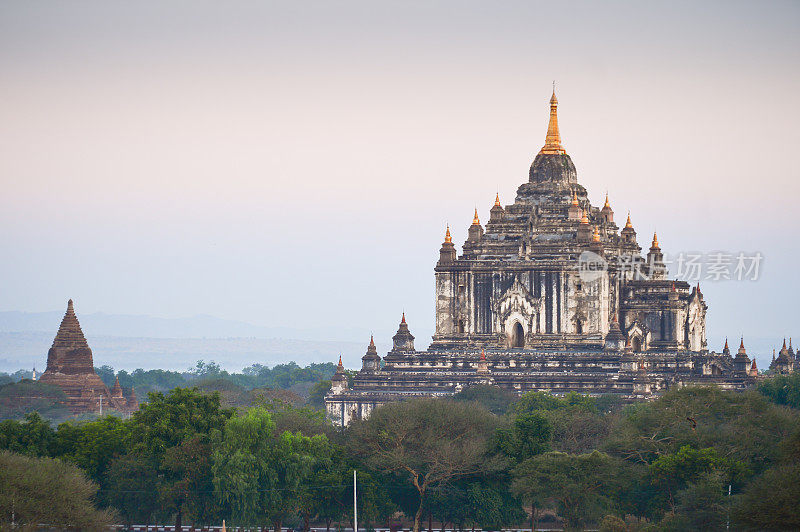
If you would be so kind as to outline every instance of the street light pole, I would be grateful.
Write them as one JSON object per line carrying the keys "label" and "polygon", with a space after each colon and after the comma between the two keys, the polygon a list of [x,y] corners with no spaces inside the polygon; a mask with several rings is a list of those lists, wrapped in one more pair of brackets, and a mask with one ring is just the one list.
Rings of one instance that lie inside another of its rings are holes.
{"label": "street light pole", "polygon": [[353,475],[354,484],[353,489],[353,495],[354,517],[354,532],[358,532],[357,508],[357,473],[354,468]]}

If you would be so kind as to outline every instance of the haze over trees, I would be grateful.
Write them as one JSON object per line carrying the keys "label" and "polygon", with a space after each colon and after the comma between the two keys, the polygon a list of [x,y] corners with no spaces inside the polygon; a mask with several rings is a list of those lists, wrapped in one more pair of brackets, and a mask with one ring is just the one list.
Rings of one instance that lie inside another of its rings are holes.
{"label": "haze over trees", "polygon": [[[225,406],[220,393],[196,388],[151,394],[139,412],[124,420],[110,415],[94,421],[72,421],[54,426],[37,414],[0,422],[1,471],[0,526],[37,520],[92,529],[112,520],[126,525],[155,523],[240,525],[266,527],[352,526],[352,470],[359,478],[359,524],[368,528],[403,521],[414,528],[490,529],[532,527],[597,528],[608,531],[665,530],[724,530],[730,520],[731,530],[790,530],[800,528],[800,411],[793,402],[800,391],[800,379],[789,377],[765,381],[757,390],[730,392],[714,388],[687,388],[671,391],[649,403],[622,404],[616,397],[593,398],[573,393],[561,397],[537,391],[517,397],[487,385],[468,389],[451,398],[414,400],[385,406],[343,430],[333,427],[319,410],[265,397],[253,406]],[[57,502],[51,514],[38,514],[15,503],[38,489]],[[70,481],[46,483],[53,471]],[[18,474],[25,467],[38,472],[25,479]],[[60,511],[80,504],[80,512]]]}

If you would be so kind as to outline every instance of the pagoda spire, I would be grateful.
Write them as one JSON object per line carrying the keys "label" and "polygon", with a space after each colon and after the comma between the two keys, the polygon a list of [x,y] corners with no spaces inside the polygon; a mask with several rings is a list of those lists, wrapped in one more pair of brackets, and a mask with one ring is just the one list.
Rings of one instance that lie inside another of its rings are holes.
{"label": "pagoda spire", "polygon": [[557,114],[558,101],[553,87],[553,92],[550,101],[550,118],[545,143],[539,153],[542,154],[564,154],[566,153],[561,143]]}
{"label": "pagoda spire", "polygon": [[632,224],[630,215],[630,211],[628,211],[627,220],[625,226],[627,228],[632,228]]}
{"label": "pagoda spire", "polygon": [[472,225],[480,225],[479,217],[478,216],[477,207],[476,207],[474,212],[474,216],[473,220]]}
{"label": "pagoda spire", "polygon": [[449,227],[449,223],[446,228],[445,243],[452,243],[452,239]]}
{"label": "pagoda spire", "polygon": [[496,200],[495,198],[494,206],[499,207],[501,207],[501,204],[499,198],[499,191],[496,195]]}

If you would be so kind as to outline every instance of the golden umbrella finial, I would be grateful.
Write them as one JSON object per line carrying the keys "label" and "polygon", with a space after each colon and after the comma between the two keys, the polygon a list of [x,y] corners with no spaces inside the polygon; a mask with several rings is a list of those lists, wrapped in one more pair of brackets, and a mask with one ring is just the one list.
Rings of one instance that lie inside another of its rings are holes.
{"label": "golden umbrella finial", "polygon": [[595,226],[593,236],[593,241],[596,242],[600,242],[600,235],[599,230],[597,226]]}
{"label": "golden umbrella finial", "polygon": [[628,228],[632,228],[632,225],[630,215],[630,211],[628,211],[628,214],[626,223],[625,227]]}
{"label": "golden umbrella finial", "polygon": [[588,224],[589,221],[587,215],[586,210],[582,210],[581,224]]}
{"label": "golden umbrella finial", "polygon": [[604,207],[610,209],[610,205],[608,195],[608,194],[606,191],[605,202]]}
{"label": "golden umbrella finial", "polygon": [[577,196],[575,190],[573,190],[572,205],[574,206],[578,206],[579,203],[578,202]]}
{"label": "golden umbrella finial", "polygon": [[566,153],[561,143],[560,134],[558,125],[557,110],[558,101],[555,94],[554,88],[555,82],[553,83],[553,93],[550,102],[550,118],[545,143],[539,153],[542,154],[564,154]]}
{"label": "golden umbrella finial", "polygon": [[445,243],[452,243],[452,239],[449,228],[449,223],[447,226],[445,238]]}
{"label": "golden umbrella finial", "polygon": [[659,244],[657,234],[655,231],[654,234],[652,243],[652,247],[657,248],[659,247]]}
{"label": "golden umbrella finial", "polygon": [[499,198],[499,191],[496,195],[496,197],[495,201],[494,206],[500,207],[501,206]]}
{"label": "golden umbrella finial", "polygon": [[473,220],[472,225],[480,225],[479,217],[478,216],[477,207],[476,207],[474,212],[474,216]]}

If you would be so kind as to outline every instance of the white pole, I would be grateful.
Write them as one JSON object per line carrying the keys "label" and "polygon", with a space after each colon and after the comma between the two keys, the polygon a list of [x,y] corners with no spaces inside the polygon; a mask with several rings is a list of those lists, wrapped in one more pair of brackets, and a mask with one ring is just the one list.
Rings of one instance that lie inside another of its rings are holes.
{"label": "white pole", "polygon": [[355,469],[353,473],[354,485],[353,495],[354,513],[354,532],[358,532],[357,509],[357,473]]}
{"label": "white pole", "polygon": [[102,395],[100,395],[100,417],[102,417]]}

